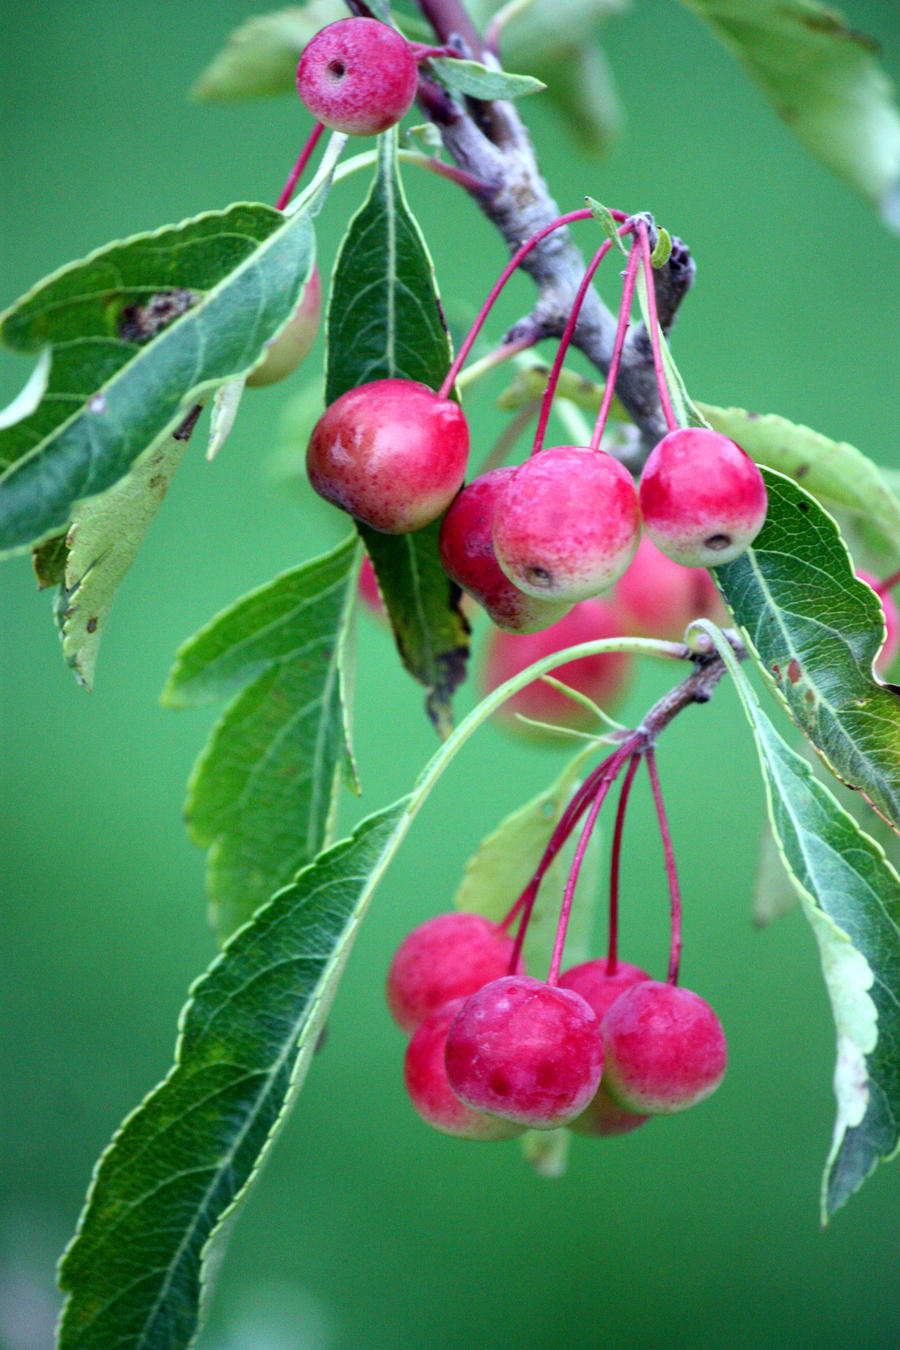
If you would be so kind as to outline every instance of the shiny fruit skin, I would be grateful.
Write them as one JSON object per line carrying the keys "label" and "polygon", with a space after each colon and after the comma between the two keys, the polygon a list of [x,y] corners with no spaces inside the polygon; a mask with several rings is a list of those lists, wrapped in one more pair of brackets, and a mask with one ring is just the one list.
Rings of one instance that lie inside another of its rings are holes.
{"label": "shiny fruit skin", "polygon": [[336,399],[325,411],[314,428],[307,450],[307,469],[312,487],[321,495],[378,531],[400,535],[424,527],[443,513],[456,494],[464,478],[469,446],[468,427],[459,404],[440,397],[425,385],[401,379],[383,379],[351,389]]}
{"label": "shiny fruit skin", "polygon": [[304,50],[297,67],[296,84],[301,100],[316,119],[333,130],[356,136],[375,135],[396,124],[406,113],[414,101],[418,83],[418,68],[414,52],[404,37],[389,25],[370,18],[349,17],[327,25],[312,38]]}
{"label": "shiny fruit skin", "polygon": [[262,387],[282,380],[294,370],[310,351],[318,332],[321,310],[321,285],[318,269],[314,266],[294,313],[286,326],[268,346],[264,359],[246,378],[247,387]]}

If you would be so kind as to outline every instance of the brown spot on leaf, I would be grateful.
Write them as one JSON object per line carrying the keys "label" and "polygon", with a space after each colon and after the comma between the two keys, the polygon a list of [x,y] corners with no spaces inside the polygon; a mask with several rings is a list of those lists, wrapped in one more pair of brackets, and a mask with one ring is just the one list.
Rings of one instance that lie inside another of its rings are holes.
{"label": "brown spot on leaf", "polygon": [[797,684],[801,678],[802,673],[801,668],[796,659],[792,658],[788,665],[787,672],[788,678],[791,684]]}
{"label": "brown spot on leaf", "polygon": [[781,682],[782,676],[780,667],[776,662],[772,667],[772,671],[777,681]]}
{"label": "brown spot on leaf", "polygon": [[797,467],[794,474],[795,479],[799,480],[809,472],[812,466],[808,463],[804,463]]}
{"label": "brown spot on leaf", "polygon": [[88,633],[92,633],[96,631],[98,624],[98,616],[91,616],[86,623],[86,630]]}
{"label": "brown spot on leaf", "polygon": [[140,344],[148,341],[194,305],[200,297],[198,293],[185,287],[154,293],[144,303],[128,305],[119,314],[117,324],[118,335],[124,341]]}

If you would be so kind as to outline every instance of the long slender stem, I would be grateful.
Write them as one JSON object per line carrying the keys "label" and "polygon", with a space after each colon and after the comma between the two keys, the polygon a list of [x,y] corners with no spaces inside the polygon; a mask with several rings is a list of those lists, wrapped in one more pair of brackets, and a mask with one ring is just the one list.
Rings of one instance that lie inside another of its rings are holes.
{"label": "long slender stem", "polygon": [[638,243],[636,239],[632,244],[624,276],[622,299],[620,307],[616,335],[605,386],[590,445],[592,451],[598,450],[606,424],[614,392],[623,347],[628,329],[638,269],[641,257]]}
{"label": "long slender stem", "polygon": [[489,293],[466,338],[462,344],[438,392],[440,397],[447,397],[460,370],[490,310],[509,279],[523,260],[542,240],[555,231],[575,221],[591,218],[593,213],[586,207],[558,217],[533,235],[517,249]]}
{"label": "long slender stem", "polygon": [[617,810],[611,847],[607,962],[606,971],[608,977],[614,975],[617,968],[620,862],[624,822],[630,790],[641,759],[642,751],[638,749],[633,752],[621,789]]}
{"label": "long slender stem", "polygon": [[677,429],[679,425],[672,405],[664,370],[657,313],[655,287],[647,227],[643,220],[637,220],[637,227],[647,292],[647,311],[649,322],[649,335],[652,349],[654,370],[663,413],[669,430]]}
{"label": "long slender stem", "polygon": [[900,582],[900,571],[896,571],[884,579],[871,584],[875,593],[881,597],[885,596],[892,588]]}
{"label": "long slender stem", "polygon": [[664,850],[666,871],[670,894],[671,924],[670,952],[667,982],[675,986],[678,981],[681,947],[681,900],[676,868],[667,818],[664,806],[653,746],[648,746],[645,755]]}
{"label": "long slender stem", "polygon": [[288,203],[299,180],[325,128],[321,121],[316,123],[289,176],[276,203],[276,209],[283,210]]}
{"label": "long slender stem", "polygon": [[566,353],[576,326],[585,294],[600,263],[612,247],[612,241],[607,238],[597,251],[586,269],[575,296],[571,310],[559,342],[557,351],[542,400],[541,410],[535,432],[532,454],[537,454],[541,450],[553,399]]}

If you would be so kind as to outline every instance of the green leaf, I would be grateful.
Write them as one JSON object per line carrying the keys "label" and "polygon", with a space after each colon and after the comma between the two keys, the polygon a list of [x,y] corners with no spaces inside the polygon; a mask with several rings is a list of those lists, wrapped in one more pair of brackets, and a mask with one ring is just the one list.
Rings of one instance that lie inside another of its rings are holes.
{"label": "green leaf", "polygon": [[848,443],[830,440],[819,433],[775,415],[761,415],[736,408],[725,409],[701,403],[697,407],[711,426],[735,441],[758,463],[794,479],[827,507],[843,509],[864,517],[870,530],[875,531],[884,550],[896,558],[900,552],[900,502],[877,465]]}
{"label": "green leaf", "polygon": [[[493,692],[466,718],[429,761],[410,795],[363,822],[351,836],[320,855],[239,930],[195,987],[181,1018],[175,1066],[165,1081],[128,1117],[98,1164],[78,1230],[59,1268],[61,1288],[69,1295],[61,1322],[59,1350],[182,1350],[192,1342],[199,1321],[201,1296],[210,1244],[247,1189],[300,1088],[351,947],[375,889],[432,787],[467,740],[507,697],[556,665],[560,654],[552,654]],[[239,661],[226,650],[224,663],[207,690],[227,689],[237,678]],[[623,649],[622,639],[586,644],[589,653]],[[197,662],[198,696],[207,691],[202,662]],[[646,644],[626,639],[626,648],[640,651]]]}
{"label": "green leaf", "polygon": [[[551,786],[509,815],[485,837],[467,863],[452,904],[460,910],[476,912],[496,922],[502,920],[534,875],[552,833],[578,784],[581,771],[587,759],[598,757],[598,746],[593,743],[578,752]],[[549,964],[569,865],[564,850],[549,868],[536,899],[522,952],[529,973],[543,976]],[[584,958],[593,924],[596,894],[590,878],[591,860],[586,856],[576,893],[567,936],[566,965]],[[596,828],[590,839],[595,849],[600,845]]]}
{"label": "green leaf", "polygon": [[190,707],[235,696],[214,730],[191,775],[185,811],[190,834],[197,846],[208,848],[207,885],[212,922],[221,939],[227,937],[322,848],[328,835],[341,766],[352,767],[344,709],[344,647],[354,599],[359,545],[352,536],[330,553],[282,575],[236,603],[182,647],[161,698],[168,707]]}
{"label": "green leaf", "polygon": [[[370,196],[351,222],[337,257],[329,301],[326,400],[328,405],[350,388],[382,378],[405,378],[438,389],[450,364],[450,344],[436,289],[433,266],[417,224],[405,201],[396,161],[395,129],[380,138],[377,169]],[[412,676],[428,688],[427,711],[441,734],[446,734],[451,722],[451,695],[465,673],[470,631],[459,605],[460,593],[441,568],[437,547],[438,525],[403,536],[390,536],[361,527],[404,664]]]}
{"label": "green leaf", "polygon": [[296,69],[300,56],[309,41],[323,26],[347,16],[347,10],[340,0],[310,0],[306,5],[289,7],[270,13],[251,17],[230,34],[225,47],[201,73],[191,90],[192,97],[199,101],[235,101],[295,91]]}
{"label": "green leaf", "polygon": [[508,100],[539,92],[547,88],[543,82],[531,76],[490,69],[480,63],[473,60],[458,58],[432,57],[428,63],[429,69],[442,84],[458,94],[480,100]]}
{"label": "green leaf", "polygon": [[900,182],[900,122],[890,81],[876,60],[877,45],[871,38],[847,26],[837,11],[811,0],[756,0],[751,6],[744,0],[683,0],[688,7],[706,22],[739,60],[804,148],[878,206],[889,223],[898,226],[898,186]]}
{"label": "green leaf", "polygon": [[763,470],[769,499],[768,516],[752,547],[735,560],[714,569],[714,575],[772,690],[835,774],[850,786],[859,789],[889,820],[900,823],[900,698],[892,687],[883,685],[873,676],[873,663],[885,634],[880,604],[870,588],[856,579],[848,553],[835,523],[799,485],[769,470]]}
{"label": "green leaf", "polygon": [[401,801],[363,822],[352,835],[319,857],[239,931],[195,987],[182,1016],[174,1070],[123,1124],[99,1163],[78,1231],[60,1266],[60,1285],[69,1297],[60,1326],[59,1350],[172,1350],[190,1345],[197,1329],[204,1269],[213,1235],[249,1185],[307,1071],[341,973],[374,887],[406,828],[410,813],[407,801]]}
{"label": "green leaf", "polygon": [[624,256],[628,256],[628,249],[619,233],[619,226],[608,208],[591,196],[587,196],[585,200],[589,209],[600,224],[607,237],[619,250]]}
{"label": "green leaf", "polygon": [[111,487],[139,458],[165,442],[189,410],[229,377],[247,373],[260,360],[265,345],[289,320],[313,265],[314,237],[308,209],[288,216],[263,205],[242,204],[109,246],[53,274],[0,317],[0,337],[9,347],[27,354],[52,346],[52,360],[45,395],[30,414],[0,432],[0,551],[14,550],[45,539],[68,525],[76,504]]}
{"label": "green leaf", "polygon": [[65,659],[85,688],[92,688],[100,640],[114,596],[159,508],[187,447],[187,440],[169,437],[111,489],[78,505],[66,538],[66,557],[58,615]]}
{"label": "green leaf", "polygon": [[785,862],[800,889],[803,906],[817,940],[837,1031],[837,1063],[834,1081],[838,1115],[823,1181],[823,1219],[831,1216],[862,1183],[880,1161],[896,1154],[900,1132],[900,878],[886,860],[882,849],[867,836],[802,760],[777,734],[724,639],[710,625],[704,624],[728,664],[756,738],[765,781],[770,819]]}

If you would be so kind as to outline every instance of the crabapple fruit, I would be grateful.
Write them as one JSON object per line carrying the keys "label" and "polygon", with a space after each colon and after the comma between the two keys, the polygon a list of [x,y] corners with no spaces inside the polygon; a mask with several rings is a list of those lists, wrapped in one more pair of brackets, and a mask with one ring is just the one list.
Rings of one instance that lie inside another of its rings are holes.
{"label": "crabapple fruit", "polygon": [[708,428],[689,427],[672,430],[654,447],[641,474],[639,495],[644,527],[657,547],[675,562],[694,567],[716,566],[738,557],[753,541],[762,527],[767,512],[767,494],[760,470],[742,448],[725,436]]}
{"label": "crabapple fruit", "polygon": [[251,387],[261,387],[280,381],[292,372],[309,352],[315,340],[319,325],[321,309],[321,287],[318,269],[314,266],[302,293],[301,298],[290,320],[268,347],[264,358],[246,378],[246,386]]}
{"label": "crabapple fruit", "polygon": [[583,1110],[597,1090],[603,1067],[603,1048],[598,1021],[588,1004],[575,993],[523,975],[506,976],[486,984],[464,1003],[448,1031],[445,1057],[447,1077],[453,1091],[467,1105],[536,1129],[550,1129],[566,1123]]}
{"label": "crabapple fruit", "polygon": [[414,50],[399,32],[387,24],[371,18],[349,17],[328,25],[317,33],[305,47],[297,68],[296,81],[299,97],[315,118],[329,128],[349,135],[364,136],[377,134],[396,124],[411,107],[417,90],[418,70]]}
{"label": "crabapple fruit", "polygon": [[[617,962],[614,974],[608,974],[608,961],[604,958],[584,962],[560,974],[558,987],[571,989],[585,999],[601,1023],[608,1009],[624,990],[641,981],[650,979],[649,975],[640,968],[626,962]],[[610,1136],[630,1132],[649,1119],[648,1115],[635,1113],[621,1106],[609,1096],[602,1079],[596,1093],[583,1112],[568,1125],[576,1133],[594,1136]]]}
{"label": "crabapple fruit", "polygon": [[890,592],[881,593],[878,589],[880,583],[876,576],[860,568],[855,575],[873,589],[881,602],[886,632],[883,644],[875,660],[875,668],[879,673],[885,670],[892,664],[900,645],[900,616],[896,602]]}
{"label": "crabapple fruit", "polygon": [[482,605],[496,626],[509,632],[526,633],[538,631],[558,621],[568,610],[569,604],[539,599],[522,591],[510,581],[497,562],[492,539],[494,512],[497,498],[516,471],[514,466],[495,468],[476,478],[462,489],[451,504],[442,521],[439,544],[442,565],[451,578]]}
{"label": "crabapple fruit", "polygon": [[708,618],[720,624],[726,621],[726,612],[709,572],[701,568],[683,566],[662,553],[645,532],[641,540],[634,558],[615,586],[615,598],[628,619],[628,631],[636,635],[676,641],[681,640],[689,623],[696,618]]}
{"label": "crabapple fruit", "polygon": [[447,1079],[445,1064],[445,1044],[449,1027],[466,1001],[465,997],[459,997],[442,1005],[429,1014],[418,1026],[407,1047],[404,1064],[404,1079],[407,1093],[414,1108],[424,1120],[438,1130],[450,1135],[486,1141],[508,1139],[522,1132],[522,1127],[510,1121],[471,1108],[463,1103],[451,1089]]}
{"label": "crabapple fruit", "polygon": [[428,1015],[444,1003],[458,996],[469,996],[490,981],[508,973],[515,941],[503,928],[480,915],[464,911],[450,911],[425,921],[406,936],[394,954],[387,977],[386,994],[390,1013],[401,1028],[411,1032]]}
{"label": "crabapple fruit", "polygon": [[710,1005],[690,990],[648,979],[629,986],[611,1005],[600,1023],[606,1051],[604,1085],[617,1103],[633,1111],[651,1114],[668,1114],[686,1109],[712,1094],[724,1076],[727,1060],[726,1042],[721,1023]]}
{"label": "crabapple fruit", "polygon": [[570,446],[560,446],[541,451],[518,467],[497,499],[492,538],[498,563],[516,587],[539,598],[572,603],[594,596],[621,576],[636,551],[641,530],[637,491],[630,473],[609,453]]}
{"label": "crabapple fruit", "polygon": [[[617,636],[627,629],[613,603],[599,599],[590,599],[575,605],[561,620],[541,632],[524,635],[496,632],[490,633],[482,674],[483,684],[487,693],[543,657],[582,642]],[[596,729],[596,717],[592,711],[543,681],[537,679],[505,701],[499,712],[500,719],[511,727],[532,734],[532,730],[516,720],[516,713],[537,721],[551,722],[579,730]],[[631,659],[627,654],[616,652],[578,658],[552,670],[552,675],[609,711],[624,692],[631,672]]]}
{"label": "crabapple fruit", "polygon": [[407,533],[427,525],[443,513],[463,483],[470,441],[465,417],[459,405],[415,381],[387,378],[350,389],[330,404],[316,424],[309,442],[306,459],[310,484],[322,496],[379,531],[390,534]]}

